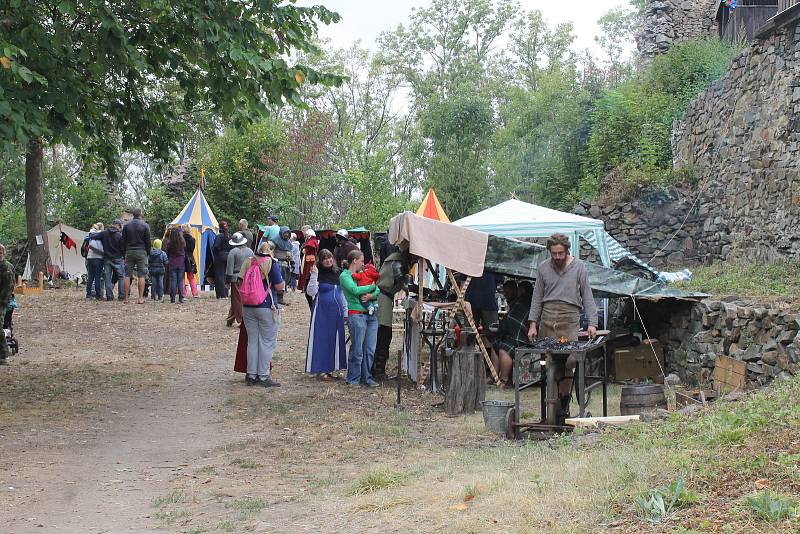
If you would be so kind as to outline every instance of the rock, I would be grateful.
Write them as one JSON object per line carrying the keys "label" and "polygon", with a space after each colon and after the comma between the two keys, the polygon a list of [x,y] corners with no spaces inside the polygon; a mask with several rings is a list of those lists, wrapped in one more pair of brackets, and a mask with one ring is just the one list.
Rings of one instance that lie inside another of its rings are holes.
{"label": "rock", "polygon": [[697,412],[702,409],[701,405],[694,403],[690,403],[683,407],[677,412],[685,415],[689,415]]}
{"label": "rock", "polygon": [[735,304],[729,303],[724,303],[723,306],[726,322],[731,323],[737,318],[738,314],[738,308]]}
{"label": "rock", "polygon": [[747,367],[747,371],[758,375],[764,374],[764,370],[762,366],[756,363],[748,363],[746,369]]}
{"label": "rock", "polygon": [[798,332],[794,330],[785,330],[777,337],[777,343],[784,345],[788,345],[792,343]]}
{"label": "rock", "polygon": [[598,432],[592,432],[590,433],[578,435],[573,438],[573,442],[575,446],[580,447],[589,447],[598,444],[601,440],[601,434]]}
{"label": "rock", "polygon": [[651,422],[656,420],[660,420],[667,419],[670,415],[669,411],[661,408],[657,408],[649,412],[644,413],[640,415],[640,420],[644,422]]}
{"label": "rock", "polygon": [[775,365],[778,360],[778,352],[775,350],[771,350],[763,353],[761,359],[764,364],[771,365]]}
{"label": "rock", "polygon": [[752,362],[757,361],[761,359],[761,347],[756,345],[752,345],[745,350],[741,355],[741,358],[737,358],[743,361],[748,362]]}
{"label": "rock", "polygon": [[736,390],[728,393],[723,396],[721,400],[728,402],[735,402],[740,400],[746,397],[746,394],[742,391]]}
{"label": "rock", "polygon": [[671,386],[676,386],[681,384],[681,380],[679,376],[675,373],[671,373],[665,377],[665,383]]}
{"label": "rock", "polygon": [[758,320],[762,320],[767,317],[768,313],[766,309],[764,308],[757,308],[753,309],[753,314],[754,318]]}

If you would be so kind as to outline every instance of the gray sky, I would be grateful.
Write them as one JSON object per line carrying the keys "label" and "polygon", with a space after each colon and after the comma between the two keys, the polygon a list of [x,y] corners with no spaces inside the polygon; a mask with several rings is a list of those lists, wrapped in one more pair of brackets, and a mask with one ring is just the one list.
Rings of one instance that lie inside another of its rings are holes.
{"label": "gray sky", "polygon": [[[407,23],[412,8],[429,4],[429,0],[298,0],[297,5],[308,5],[321,4],[341,15],[343,21],[334,25],[321,27],[320,32],[321,37],[331,39],[333,46],[337,48],[347,47],[357,40],[361,40],[362,44],[373,49],[375,41],[381,32],[395,28],[400,23]],[[538,9],[542,12],[549,25],[570,21],[574,23],[574,32],[577,38],[574,48],[578,50],[595,48],[594,37],[600,32],[596,22],[601,16],[612,8],[629,5],[628,0],[520,0],[521,7],[526,10]]]}

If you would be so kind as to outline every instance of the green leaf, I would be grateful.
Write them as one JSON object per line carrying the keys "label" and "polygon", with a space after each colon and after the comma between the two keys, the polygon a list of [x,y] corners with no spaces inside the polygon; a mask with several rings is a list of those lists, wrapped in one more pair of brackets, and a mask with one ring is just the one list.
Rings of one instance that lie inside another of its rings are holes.
{"label": "green leaf", "polygon": [[75,7],[74,3],[70,0],[62,0],[59,4],[57,8],[62,14],[72,16],[76,15]]}

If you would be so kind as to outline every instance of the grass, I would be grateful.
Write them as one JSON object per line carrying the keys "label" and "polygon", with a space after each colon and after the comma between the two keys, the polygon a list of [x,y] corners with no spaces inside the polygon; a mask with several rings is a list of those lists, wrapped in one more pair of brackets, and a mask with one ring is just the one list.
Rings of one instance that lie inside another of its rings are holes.
{"label": "grass", "polygon": [[745,504],[760,517],[770,522],[774,522],[796,517],[800,511],[798,501],[792,498],[766,490],[753,495],[745,497]]}
{"label": "grass", "polygon": [[716,263],[710,266],[699,266],[692,268],[693,276],[691,281],[675,284],[679,288],[704,292],[719,296],[736,295],[743,297],[771,297],[794,298],[800,296],[800,262],[750,263],[724,262],[726,263]]}
{"label": "grass", "polygon": [[378,436],[390,438],[404,438],[408,436],[409,432],[409,428],[405,426],[388,423],[380,421],[370,421],[359,422],[353,425],[353,431],[358,434],[369,436]]}
{"label": "grass", "polygon": [[353,484],[350,491],[350,495],[357,495],[366,494],[385,489],[401,485],[408,478],[408,474],[402,472],[390,470],[379,470],[375,471],[371,471],[363,476]]}
{"label": "grass", "polygon": [[156,508],[161,508],[167,505],[181,503],[189,502],[190,500],[189,496],[185,492],[181,490],[174,490],[166,495],[153,500],[152,506]]}
{"label": "grass", "polygon": [[261,465],[250,459],[236,458],[231,463],[231,465],[235,465],[243,469],[255,469],[261,467]]}
{"label": "grass", "polygon": [[218,523],[216,527],[217,531],[228,533],[236,531],[236,523],[231,520],[225,520]]}
{"label": "grass", "polygon": [[169,526],[173,525],[178,519],[187,518],[191,516],[191,513],[185,510],[159,510],[155,515],[156,519],[162,522],[164,525]]}
{"label": "grass", "polygon": [[255,515],[268,505],[265,500],[252,497],[246,496],[230,502],[226,504],[226,508],[236,510],[243,517],[250,517]]}

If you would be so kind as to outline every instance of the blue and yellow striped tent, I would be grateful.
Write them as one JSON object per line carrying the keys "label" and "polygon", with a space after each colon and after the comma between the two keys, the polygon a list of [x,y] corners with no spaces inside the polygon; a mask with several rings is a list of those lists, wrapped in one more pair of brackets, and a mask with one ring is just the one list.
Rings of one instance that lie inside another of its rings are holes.
{"label": "blue and yellow striped tent", "polygon": [[173,220],[171,224],[189,224],[192,229],[191,233],[197,242],[194,252],[194,258],[198,269],[197,280],[198,285],[203,285],[206,266],[206,257],[212,247],[219,230],[218,222],[206,200],[201,187],[198,187],[195,193],[177,217]]}

